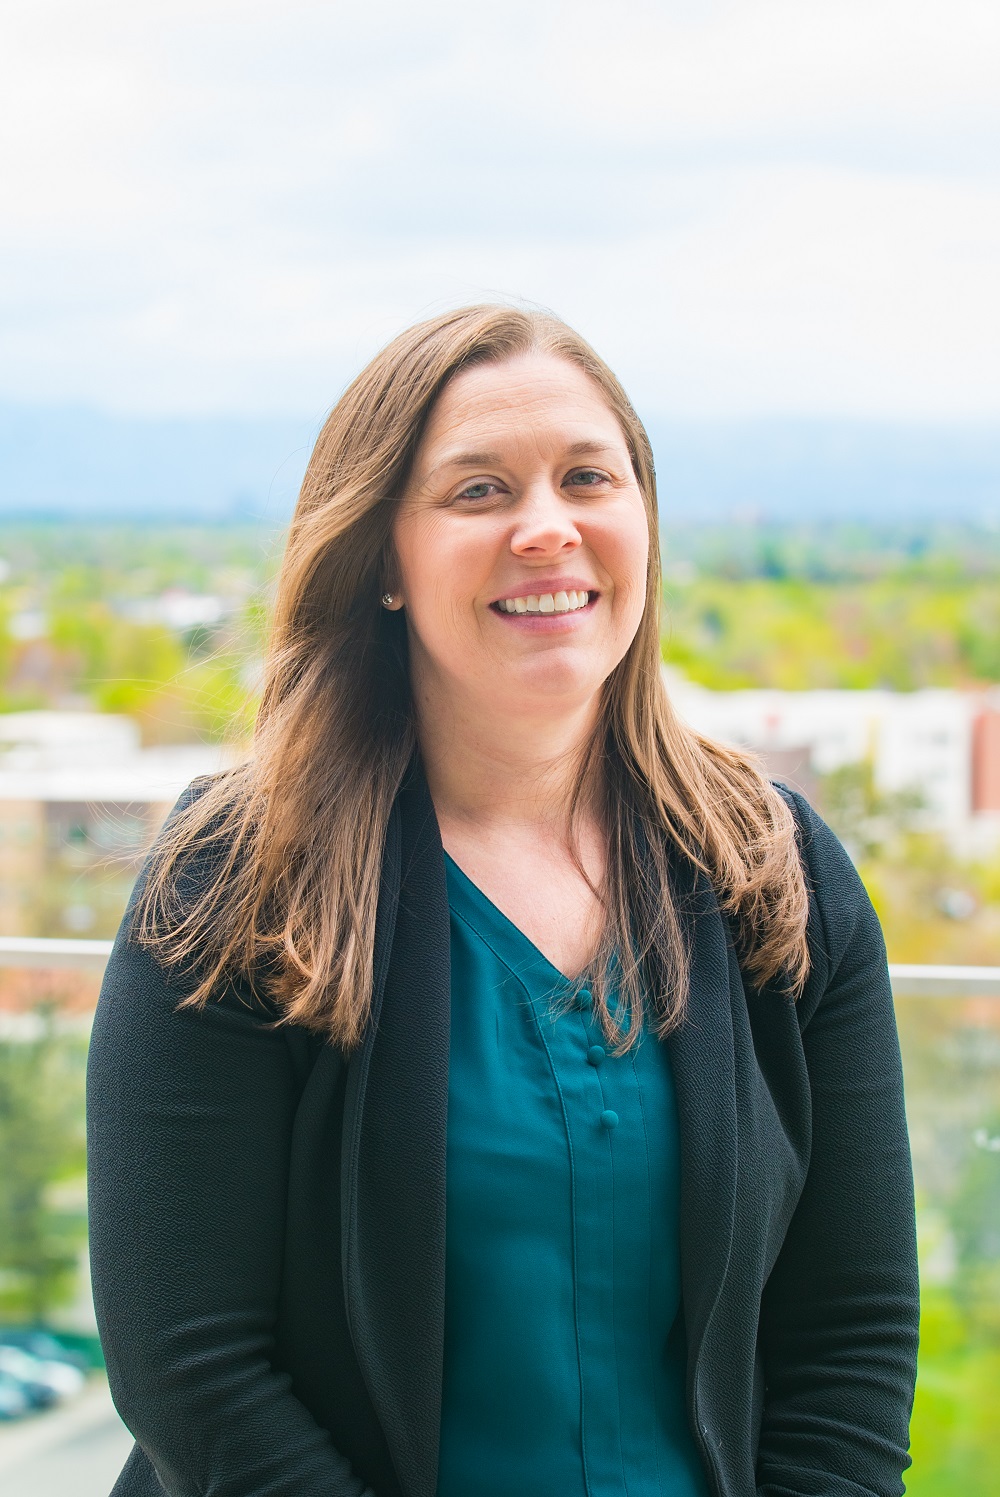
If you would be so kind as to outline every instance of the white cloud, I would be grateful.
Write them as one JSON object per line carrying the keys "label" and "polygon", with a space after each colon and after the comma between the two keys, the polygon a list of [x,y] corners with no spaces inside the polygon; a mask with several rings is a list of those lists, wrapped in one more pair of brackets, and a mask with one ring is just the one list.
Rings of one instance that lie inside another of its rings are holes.
{"label": "white cloud", "polygon": [[360,361],[399,326],[442,305],[506,292],[556,306],[616,362],[647,410],[979,415],[1000,411],[1000,194],[995,174],[1000,10],[979,0],[844,0],[836,6],[781,0],[705,5],[519,1],[484,11],[448,0],[421,6],[149,0],[140,8],[113,1],[33,0],[12,12],[0,86],[0,148],[8,165],[0,215],[0,323],[9,398],[79,400],[141,410],[310,410],[324,406]]}
{"label": "white cloud", "polygon": [[683,23],[670,10],[654,4],[633,7],[641,26],[611,31],[600,25],[607,8],[588,0],[581,27],[568,35],[570,50],[584,66],[600,63],[599,83],[610,83],[615,98],[612,122],[632,134],[638,127],[654,131],[662,141],[695,137],[707,141],[764,139],[793,148],[795,135],[826,133],[843,138],[860,126],[881,131],[901,124],[921,137],[941,126],[953,135],[973,128],[986,118],[996,122],[996,78],[1000,47],[1000,12],[991,0],[959,0],[953,5],[917,0],[839,0],[835,6],[811,0],[767,0],[714,7]]}

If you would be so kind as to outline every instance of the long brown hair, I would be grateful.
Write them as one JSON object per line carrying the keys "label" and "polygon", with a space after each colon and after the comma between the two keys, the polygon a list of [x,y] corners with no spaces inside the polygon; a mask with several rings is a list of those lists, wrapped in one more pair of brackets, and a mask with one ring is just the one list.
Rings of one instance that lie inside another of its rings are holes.
{"label": "long brown hair", "polygon": [[[617,378],[580,336],[552,315],[500,305],[465,307],[412,327],[387,345],[350,385],[322,428],[304,478],[279,577],[252,754],[244,764],[224,772],[171,820],[154,850],[137,908],[137,935],[167,962],[191,965],[199,981],[184,1003],[199,1006],[236,974],[262,974],[285,1019],[324,1033],[345,1049],[358,1044],[370,1009],[375,918],[383,850],[391,807],[416,749],[402,616],[378,606],[392,574],[391,527],[427,417],[446,383],[462,368],[540,350],[571,360],[595,381],[620,423],[647,509],[651,540],[645,610],[635,640],[605,685],[597,732],[583,763],[574,810],[599,781],[608,841],[604,933],[591,973],[596,1006],[611,1042],[622,1048],[635,1039],[643,991],[652,988],[656,1029],[664,1034],[680,1021],[687,997],[689,957],[670,870],[679,858],[707,875],[734,930],[744,969],[758,983],[778,981],[794,995],[809,970],[805,933],[808,901],[791,812],[750,755],[707,739],[680,722],[667,698],[659,665],[660,579],[655,473],[648,437]],[[613,958],[618,962],[616,1018],[608,1008],[605,975]]]}

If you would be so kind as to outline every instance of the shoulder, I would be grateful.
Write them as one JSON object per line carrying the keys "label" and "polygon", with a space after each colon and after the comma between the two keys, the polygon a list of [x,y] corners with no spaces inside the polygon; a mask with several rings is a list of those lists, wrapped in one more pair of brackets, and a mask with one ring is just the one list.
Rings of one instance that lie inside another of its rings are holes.
{"label": "shoulder", "polygon": [[823,894],[840,887],[840,892],[847,897],[849,904],[854,902],[859,891],[863,894],[863,887],[848,853],[834,832],[800,791],[792,789],[781,782],[773,782],[774,787],[789,806],[796,821],[798,843],[807,872],[813,881],[820,880],[824,885]]}
{"label": "shoulder", "polygon": [[808,934],[811,970],[802,1002],[807,1012],[835,978],[846,960],[864,960],[884,971],[885,951],[878,919],[859,874],[839,838],[800,792],[776,782],[775,787],[789,806],[796,821],[798,845],[806,875],[810,901]]}
{"label": "shoulder", "polygon": [[[141,982],[150,991],[159,991],[164,1001],[176,1002],[195,990],[207,972],[205,942],[186,938],[186,933],[204,924],[202,917],[217,900],[221,876],[234,865],[234,835],[226,801],[231,800],[225,775],[201,777],[191,782],[169,812],[146,857],[126,908],[106,971],[104,986],[107,991],[124,981],[128,987]],[[270,1005],[260,1000],[266,984],[255,980],[256,974],[245,974],[236,985],[243,1006],[250,994],[256,1007],[269,1013]],[[225,985],[219,995],[224,1007],[234,996]]]}
{"label": "shoulder", "polygon": [[236,803],[236,787],[232,785],[231,777],[225,773],[197,777],[186,787],[165,818],[150,847],[134,887],[125,924],[130,929],[135,915],[143,906],[150,884],[169,871],[174,904],[178,912],[195,904],[218,872],[221,860],[225,860],[233,846],[232,819],[228,812]]}

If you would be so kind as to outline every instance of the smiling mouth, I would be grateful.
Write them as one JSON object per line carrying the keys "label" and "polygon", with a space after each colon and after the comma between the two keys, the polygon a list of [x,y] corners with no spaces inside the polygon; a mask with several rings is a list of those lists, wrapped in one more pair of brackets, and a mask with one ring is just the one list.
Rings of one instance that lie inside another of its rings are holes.
{"label": "smiling mouth", "polygon": [[596,594],[588,591],[569,590],[497,600],[491,607],[500,612],[508,614],[557,615],[578,611],[587,607],[592,598],[596,598]]}

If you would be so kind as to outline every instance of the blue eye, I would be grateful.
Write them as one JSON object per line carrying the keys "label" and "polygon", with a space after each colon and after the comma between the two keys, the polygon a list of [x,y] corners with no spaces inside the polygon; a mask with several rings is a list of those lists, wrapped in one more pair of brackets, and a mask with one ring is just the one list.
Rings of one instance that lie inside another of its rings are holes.
{"label": "blue eye", "polygon": [[593,486],[607,481],[607,475],[597,470],[586,470],[578,470],[569,476],[571,481],[582,486]]}
{"label": "blue eye", "polygon": [[459,498],[475,499],[479,499],[488,497],[493,485],[485,481],[481,481],[470,485],[461,492]]}

